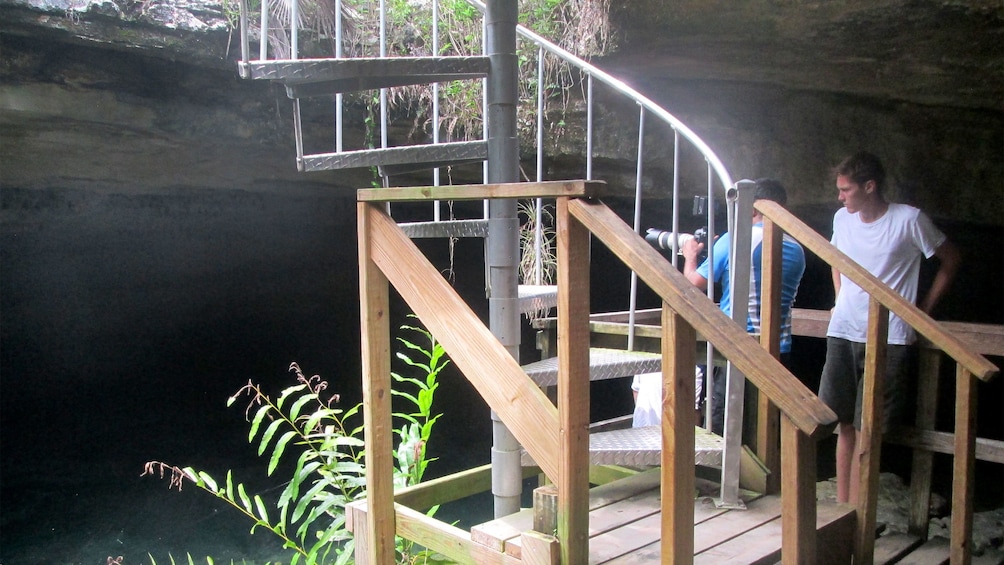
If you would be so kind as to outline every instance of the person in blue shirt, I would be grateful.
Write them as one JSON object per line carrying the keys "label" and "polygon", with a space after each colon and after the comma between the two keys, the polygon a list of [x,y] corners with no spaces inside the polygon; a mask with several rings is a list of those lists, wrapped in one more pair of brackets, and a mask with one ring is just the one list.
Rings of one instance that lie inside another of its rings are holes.
{"label": "person in blue shirt", "polygon": [[[781,332],[780,345],[781,363],[789,367],[792,341],[791,334],[791,310],[805,267],[805,255],[801,245],[787,234],[784,234],[782,245]],[[763,221],[762,215],[754,209],[752,224],[752,260],[747,331],[755,335],[760,335],[761,305],[761,280]],[[725,233],[714,242],[714,281],[721,285],[720,309],[727,315],[731,316],[732,300],[730,282],[730,254],[731,238],[729,233]],[[697,259],[704,247],[702,243],[691,240],[684,243],[680,251],[685,260],[683,272],[690,282],[702,290],[707,290],[710,260],[706,259],[698,266]],[[719,435],[723,434],[725,403],[725,372],[716,366],[714,373],[712,395],[712,431]],[[766,199],[786,206],[787,198],[786,190],[780,182],[774,179],[763,178],[755,180],[754,201]]]}

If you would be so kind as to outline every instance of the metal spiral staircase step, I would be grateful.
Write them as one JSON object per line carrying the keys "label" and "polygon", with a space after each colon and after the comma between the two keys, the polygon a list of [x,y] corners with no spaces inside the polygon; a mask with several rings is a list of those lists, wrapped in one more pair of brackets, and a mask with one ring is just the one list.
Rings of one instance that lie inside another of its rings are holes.
{"label": "metal spiral staircase step", "polygon": [[347,92],[458,80],[482,78],[487,76],[490,66],[488,57],[478,56],[453,56],[449,57],[410,57],[315,59],[252,61],[239,64],[239,72],[243,78],[280,81],[285,84],[289,98],[301,98]]}
{"label": "metal spiral staircase step", "polygon": [[298,163],[298,169],[302,172],[309,172],[340,169],[378,166],[385,169],[391,166],[408,166],[413,170],[430,169],[435,167],[456,165],[484,161],[487,157],[487,143],[483,141],[466,141],[424,145],[416,145],[309,155],[304,155]]}
{"label": "metal spiral staircase step", "polygon": [[[600,348],[590,348],[590,381],[623,377],[660,371],[662,358],[660,354],[653,353]],[[558,366],[558,360],[555,356],[522,366],[524,370],[533,381],[540,386],[551,386],[557,384]]]}
{"label": "metal spiral staircase step", "polygon": [[[638,428],[629,428],[590,434],[589,458],[592,465],[654,466],[661,465],[662,432],[658,425]],[[695,427],[695,465],[721,468],[724,442],[722,438],[700,427]],[[530,466],[536,464],[525,450],[521,457],[522,466]]]}
{"label": "metal spiral staircase step", "polygon": [[484,219],[470,219],[466,220],[450,220],[419,222],[399,223],[399,227],[411,238],[415,239],[428,238],[483,238],[488,236],[488,221]]}

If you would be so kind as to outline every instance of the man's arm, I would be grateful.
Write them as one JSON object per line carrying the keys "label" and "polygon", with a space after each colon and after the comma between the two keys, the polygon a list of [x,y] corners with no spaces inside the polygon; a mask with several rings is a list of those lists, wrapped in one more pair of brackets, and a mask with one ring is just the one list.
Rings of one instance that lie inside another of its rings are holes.
{"label": "man's arm", "polygon": [[834,303],[835,303],[840,290],[841,284],[841,276],[839,272],[835,268],[831,267],[831,272],[832,282],[834,289]]}
{"label": "man's arm", "polygon": [[702,290],[706,290],[709,281],[697,272],[698,267],[697,258],[706,245],[702,243],[698,243],[693,239],[688,239],[681,248],[681,252],[684,258],[684,266],[683,273],[690,282],[696,287]]}
{"label": "man's arm", "polygon": [[929,290],[919,305],[920,309],[929,315],[952,284],[961,263],[961,255],[957,247],[946,239],[935,251],[935,255],[940,261],[940,265]]}

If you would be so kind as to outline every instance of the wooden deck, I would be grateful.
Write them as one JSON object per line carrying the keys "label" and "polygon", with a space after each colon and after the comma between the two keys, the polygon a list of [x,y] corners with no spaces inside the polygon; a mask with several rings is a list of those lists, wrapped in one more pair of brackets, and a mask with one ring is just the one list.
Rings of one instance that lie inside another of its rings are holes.
{"label": "wooden deck", "polygon": [[[637,565],[661,563],[660,549],[661,527],[659,469],[653,470],[591,489],[589,507],[590,564]],[[713,499],[719,488],[717,484],[698,479],[694,509],[695,563],[775,563],[780,559],[781,541],[781,502],[779,496],[764,496],[744,491],[742,498],[747,508],[734,510],[717,508]],[[855,510],[850,506],[825,503],[818,507],[817,526],[819,533],[819,564],[849,563]],[[471,528],[472,540],[519,559],[522,555],[520,533],[531,529],[533,520],[532,509]]]}

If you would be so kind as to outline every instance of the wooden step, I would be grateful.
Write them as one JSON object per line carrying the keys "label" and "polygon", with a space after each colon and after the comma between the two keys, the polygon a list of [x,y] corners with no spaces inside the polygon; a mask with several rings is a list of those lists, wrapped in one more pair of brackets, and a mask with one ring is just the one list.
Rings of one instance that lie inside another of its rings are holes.
{"label": "wooden step", "polygon": [[[625,351],[617,349],[590,348],[590,381],[630,376],[660,371],[662,358],[659,353]],[[551,386],[557,384],[558,360],[555,356],[522,366],[531,379],[540,386]]]}
{"label": "wooden step", "polygon": [[455,165],[484,161],[487,157],[487,143],[483,141],[467,141],[436,144],[416,145],[309,155],[305,155],[298,162],[298,169],[302,172],[307,172],[353,168],[404,166],[417,170],[431,169],[442,166]]}
{"label": "wooden step", "polygon": [[253,61],[239,64],[239,72],[242,78],[280,81],[285,84],[289,98],[301,98],[356,91],[486,77],[490,67],[489,58],[482,56],[453,56],[449,57],[406,57],[317,59]]}

